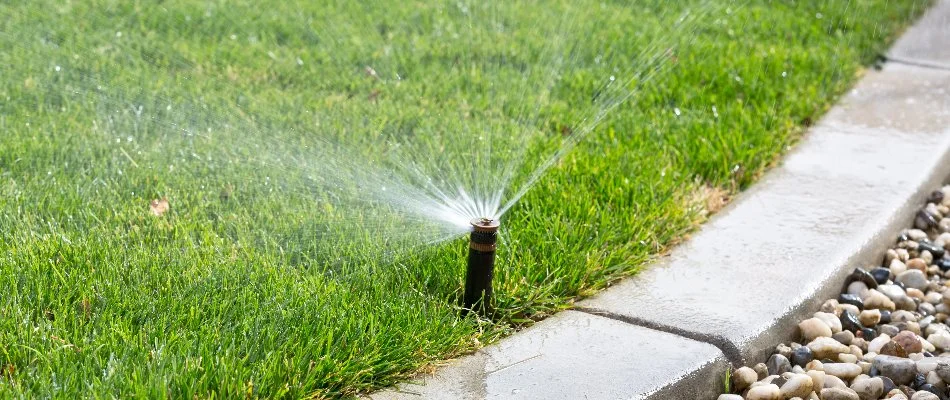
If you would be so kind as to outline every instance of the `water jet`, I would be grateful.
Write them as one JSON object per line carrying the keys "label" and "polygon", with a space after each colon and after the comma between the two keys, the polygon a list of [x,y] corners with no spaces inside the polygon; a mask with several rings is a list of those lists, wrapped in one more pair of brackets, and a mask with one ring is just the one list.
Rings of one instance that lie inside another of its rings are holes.
{"label": "water jet", "polygon": [[463,316],[471,311],[484,315],[489,315],[492,311],[492,282],[494,270],[495,253],[499,221],[491,218],[475,218],[470,221],[472,227],[467,262]]}

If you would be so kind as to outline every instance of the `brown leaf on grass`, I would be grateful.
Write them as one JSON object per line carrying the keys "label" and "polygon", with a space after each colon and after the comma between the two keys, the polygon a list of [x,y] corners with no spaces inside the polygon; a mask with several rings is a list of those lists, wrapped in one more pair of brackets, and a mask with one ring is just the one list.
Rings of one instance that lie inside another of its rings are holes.
{"label": "brown leaf on grass", "polygon": [[153,215],[157,216],[161,216],[169,210],[169,204],[167,198],[160,199],[155,199],[150,202],[150,210]]}

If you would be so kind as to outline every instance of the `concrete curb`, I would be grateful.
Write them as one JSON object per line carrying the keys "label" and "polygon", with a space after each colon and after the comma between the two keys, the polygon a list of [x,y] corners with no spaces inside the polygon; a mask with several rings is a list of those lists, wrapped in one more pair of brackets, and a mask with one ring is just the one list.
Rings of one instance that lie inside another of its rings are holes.
{"label": "concrete curb", "polygon": [[[578,304],[577,310],[564,312],[417,381],[369,396],[373,399],[423,399],[554,398],[713,399],[723,390],[721,380],[729,367],[763,361],[774,345],[794,339],[798,320],[818,309],[821,301],[836,295],[851,268],[880,264],[884,251],[901,229],[907,228],[927,195],[941,184],[950,170],[950,71],[891,61],[883,70],[870,72],[809,133],[785,161],[704,226],[691,239],[644,272]],[[907,33],[927,38],[929,45],[902,38],[889,54],[908,55],[922,62],[944,63],[942,50],[950,41],[950,31],[943,22],[950,20],[950,0],[943,0]]]}

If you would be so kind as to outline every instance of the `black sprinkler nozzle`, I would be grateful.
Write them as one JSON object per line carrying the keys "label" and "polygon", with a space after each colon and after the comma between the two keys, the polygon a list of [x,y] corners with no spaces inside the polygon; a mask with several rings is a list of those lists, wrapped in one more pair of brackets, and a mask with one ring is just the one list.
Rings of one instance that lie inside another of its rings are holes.
{"label": "black sprinkler nozzle", "polygon": [[499,222],[493,219],[485,218],[476,218],[470,221],[473,228],[470,238],[465,287],[463,316],[472,311],[485,316],[492,314],[492,282],[494,270],[495,252]]}

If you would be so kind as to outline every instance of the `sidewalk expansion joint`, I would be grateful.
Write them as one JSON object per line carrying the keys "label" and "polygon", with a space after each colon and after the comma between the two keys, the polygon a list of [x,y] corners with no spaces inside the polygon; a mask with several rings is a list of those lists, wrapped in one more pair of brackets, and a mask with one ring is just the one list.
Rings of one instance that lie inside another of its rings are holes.
{"label": "sidewalk expansion joint", "polygon": [[934,70],[950,71],[950,64],[917,59],[894,56],[887,54],[880,55],[886,62],[890,62],[900,64],[917,67]]}
{"label": "sidewalk expansion joint", "polygon": [[672,326],[640,318],[627,316],[596,308],[586,307],[574,307],[572,310],[606,318],[649,329],[672,334],[696,341],[707,343],[718,348],[734,368],[739,368],[745,364],[738,347],[729,340],[719,335],[695,332]]}

